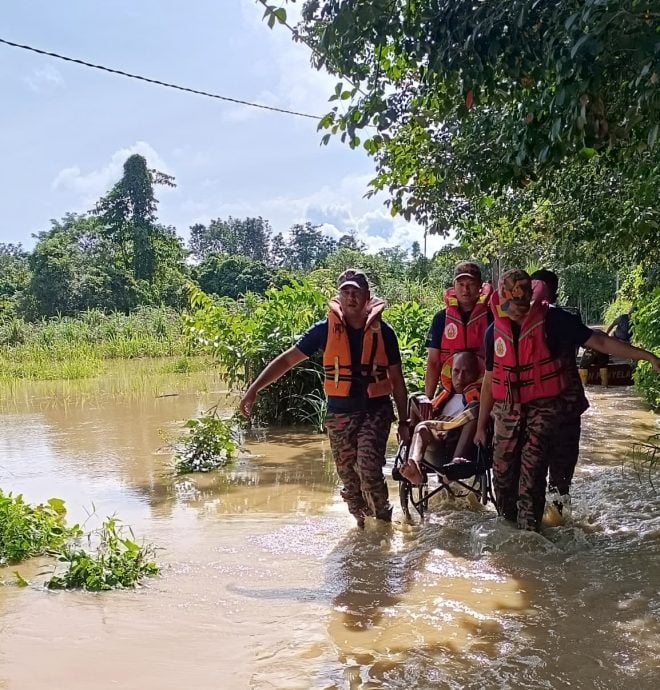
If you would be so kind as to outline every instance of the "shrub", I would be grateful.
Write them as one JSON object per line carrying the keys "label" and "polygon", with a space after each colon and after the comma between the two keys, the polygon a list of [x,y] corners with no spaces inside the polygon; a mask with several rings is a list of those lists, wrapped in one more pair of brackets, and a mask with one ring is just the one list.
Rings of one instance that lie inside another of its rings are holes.
{"label": "shrub", "polygon": [[67,540],[81,533],[78,524],[67,528],[64,523],[66,511],[62,499],[52,498],[45,504],[33,506],[25,503],[21,494],[14,496],[10,493],[6,495],[0,490],[0,565],[17,562],[31,557],[40,555],[63,546]]}
{"label": "shrub", "polygon": [[[263,297],[249,293],[239,302],[227,299],[215,301],[197,288],[191,288],[191,314],[186,317],[186,328],[194,343],[213,354],[224,371],[224,378],[232,389],[242,389],[253,380],[272,359],[292,346],[300,336],[315,322],[325,316],[329,293],[315,287],[305,279],[278,289],[270,288]],[[323,394],[320,362],[311,360],[299,365],[261,393],[255,407],[255,417],[262,422],[281,425],[303,423],[316,415],[314,399]],[[292,404],[293,399],[301,404]]]}
{"label": "shrub", "polygon": [[181,437],[173,444],[175,452],[175,470],[177,474],[181,474],[193,472],[208,472],[223,466],[232,461],[238,449],[238,443],[231,425],[217,416],[217,410],[195,419],[188,420],[185,425],[189,433]]}
{"label": "shrub", "polygon": [[[638,307],[634,315],[633,325],[635,342],[642,347],[660,355],[660,286],[649,295],[638,302]],[[660,376],[654,372],[648,362],[640,362],[635,371],[634,379],[636,386],[644,398],[655,409],[660,409]]]}
{"label": "shrub", "polygon": [[59,553],[58,561],[66,565],[66,570],[60,575],[54,575],[45,583],[49,589],[85,589],[91,591],[102,591],[121,588],[136,587],[145,576],[154,576],[160,571],[154,560],[155,550],[152,545],[138,545],[130,528],[120,525],[118,518],[110,517],[105,520],[100,529],[87,535],[89,543],[98,538],[98,546],[92,551],[65,545]]}

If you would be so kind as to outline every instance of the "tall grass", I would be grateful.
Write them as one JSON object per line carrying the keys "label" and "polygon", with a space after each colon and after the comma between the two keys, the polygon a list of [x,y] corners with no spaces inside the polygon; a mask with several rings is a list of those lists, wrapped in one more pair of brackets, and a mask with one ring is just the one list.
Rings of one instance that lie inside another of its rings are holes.
{"label": "tall grass", "polygon": [[0,380],[23,379],[49,380],[90,378],[100,374],[105,359],[129,359],[141,357],[163,357],[184,355],[187,350],[186,340],[183,334],[181,316],[171,309],[144,307],[128,315],[120,313],[106,314],[98,310],[91,310],[76,317],[55,317],[34,323],[29,323],[17,318],[0,322]]}

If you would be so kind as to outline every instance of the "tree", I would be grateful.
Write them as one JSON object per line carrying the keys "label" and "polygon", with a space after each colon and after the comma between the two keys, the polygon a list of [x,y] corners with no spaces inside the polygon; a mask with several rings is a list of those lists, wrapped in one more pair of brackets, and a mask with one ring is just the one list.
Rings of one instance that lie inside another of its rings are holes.
{"label": "tree", "polygon": [[158,230],[156,223],[157,200],[154,194],[154,185],[159,184],[175,186],[173,178],[163,173],[148,169],[146,159],[137,153],[125,160],[122,179],[115,184],[108,194],[100,199],[96,206],[95,213],[101,222],[104,234],[119,247],[126,269],[132,266],[134,279],[152,280],[156,271],[155,243]]}
{"label": "tree", "polygon": [[306,221],[306,223],[293,225],[287,243],[287,255],[283,266],[292,269],[302,271],[309,271],[322,262],[336,247],[335,241],[323,234],[319,226]]}
{"label": "tree", "polygon": [[0,317],[4,314],[15,314],[19,302],[30,281],[29,254],[20,245],[0,243]]}
{"label": "tree", "polygon": [[339,249],[343,248],[360,251],[365,251],[367,247],[364,243],[357,239],[354,233],[342,235],[337,242],[337,248]]}
{"label": "tree", "polygon": [[231,256],[215,254],[211,254],[198,268],[196,273],[197,281],[203,291],[237,299],[248,292],[263,294],[270,285],[274,277],[271,270],[261,261],[256,261],[244,256]]}
{"label": "tree", "polygon": [[191,227],[189,245],[192,253],[198,260],[203,260],[212,253],[220,253],[245,256],[258,261],[268,261],[270,252],[270,239],[272,230],[269,222],[261,217],[250,217],[243,219],[234,218],[230,216],[227,220],[215,219],[210,222],[208,227],[201,224],[197,224]]}

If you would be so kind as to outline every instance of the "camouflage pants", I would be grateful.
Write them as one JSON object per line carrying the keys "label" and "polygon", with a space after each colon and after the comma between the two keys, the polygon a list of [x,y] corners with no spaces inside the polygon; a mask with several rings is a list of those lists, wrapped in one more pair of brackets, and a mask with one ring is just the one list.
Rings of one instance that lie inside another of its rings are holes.
{"label": "camouflage pants", "polygon": [[549,490],[558,492],[561,496],[569,493],[574,471],[578,460],[581,429],[581,418],[579,414],[562,414],[558,423],[554,446],[552,446],[549,461]]}
{"label": "camouflage pants", "polygon": [[357,520],[359,524],[363,523],[365,516],[373,516],[386,521],[391,521],[392,508],[389,502],[387,485],[383,474],[386,446],[393,418],[391,402],[371,410],[352,413],[329,413],[325,422],[337,471],[343,485],[341,496],[347,504],[350,512]]}
{"label": "camouflage pants", "polygon": [[516,520],[520,529],[539,530],[545,506],[545,494],[549,447],[556,430],[559,407],[557,398],[543,398],[523,405],[519,404],[508,405],[496,400],[494,407],[495,426],[493,468],[493,481],[499,513],[511,520]]}

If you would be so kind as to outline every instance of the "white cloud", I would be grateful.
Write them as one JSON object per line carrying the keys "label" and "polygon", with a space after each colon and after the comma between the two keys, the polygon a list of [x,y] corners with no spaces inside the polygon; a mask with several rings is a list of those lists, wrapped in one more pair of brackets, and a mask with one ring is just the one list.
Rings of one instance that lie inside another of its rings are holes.
{"label": "white cloud", "polygon": [[42,93],[56,90],[64,86],[64,80],[60,72],[53,66],[48,64],[41,67],[37,68],[28,76],[24,77],[24,81],[30,89],[36,93]]}
{"label": "white cloud", "polygon": [[51,184],[53,190],[73,192],[85,204],[90,204],[107,191],[121,178],[124,163],[128,157],[134,154],[140,154],[146,158],[148,167],[170,174],[171,170],[151,145],[143,141],[138,141],[132,146],[118,150],[111,157],[110,161],[98,169],[85,173],[76,165],[62,169],[56,176]]}
{"label": "white cloud", "polygon": [[[328,74],[324,70],[318,71],[310,65],[311,49],[304,44],[294,41],[291,33],[286,26],[277,24],[270,30],[266,21],[262,20],[263,8],[253,0],[242,0],[242,20],[244,32],[252,34],[255,40],[266,41],[271,48],[271,61],[258,60],[252,67],[253,75],[272,77],[273,83],[271,89],[276,100],[268,104],[314,115],[321,116],[331,109],[327,99],[333,93],[337,78]],[[286,5],[288,17],[286,22],[291,26],[295,26],[301,17],[302,3]]]}

